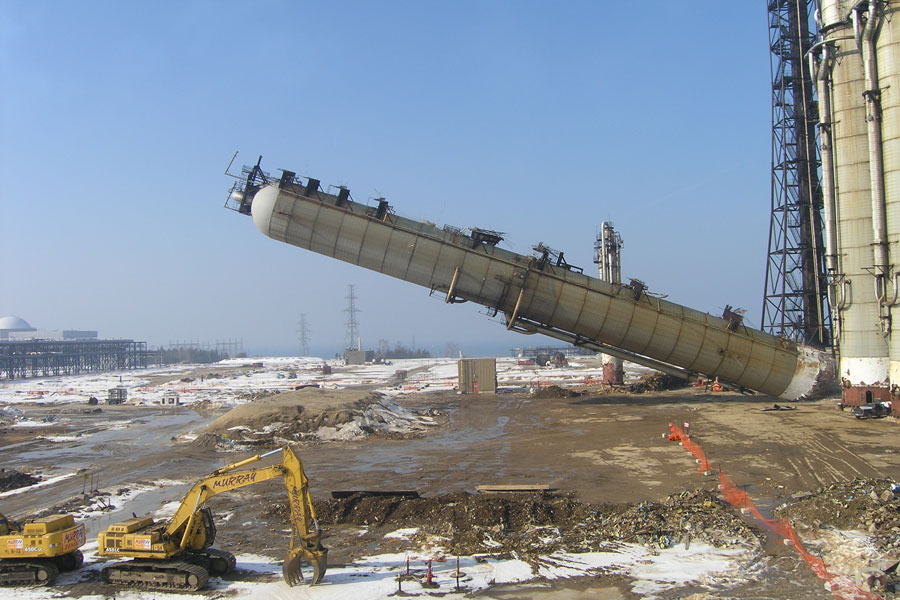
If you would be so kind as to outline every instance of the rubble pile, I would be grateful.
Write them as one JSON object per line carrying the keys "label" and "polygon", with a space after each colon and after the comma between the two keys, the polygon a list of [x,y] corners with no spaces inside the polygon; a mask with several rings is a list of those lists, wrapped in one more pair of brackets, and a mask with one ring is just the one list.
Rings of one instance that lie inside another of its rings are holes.
{"label": "rubble pile", "polygon": [[209,441],[208,436],[201,442],[208,447],[226,439],[239,445],[271,447],[304,441],[354,440],[371,436],[402,439],[422,436],[429,427],[443,423],[446,417],[441,411],[432,408],[414,409],[405,407],[393,399],[376,392],[342,391],[329,391],[316,388],[309,388],[270,396],[254,402],[236,407],[209,425],[203,433],[219,436],[218,442]]}
{"label": "rubble pile", "polygon": [[646,502],[635,505],[615,505],[597,516],[598,523],[610,537],[620,541],[648,544],[656,542],[666,545],[677,542],[686,536],[718,546],[732,545],[755,537],[753,530],[740,518],[733,513],[730,507],[713,491],[700,489],[671,495],[658,502]]}
{"label": "rubble pile", "polygon": [[10,425],[16,422],[22,416],[22,411],[9,406],[0,406],[0,425]]}
{"label": "rubble pile", "polygon": [[11,469],[0,468],[0,492],[4,492],[29,486],[38,483],[41,479],[30,474]]}
{"label": "rubble pile", "polygon": [[581,393],[570,389],[562,388],[556,385],[551,385],[534,389],[531,393],[531,397],[542,399],[567,398],[577,397],[581,395]]}
{"label": "rubble pile", "polygon": [[662,391],[680,389],[688,386],[688,382],[682,378],[662,373],[653,373],[644,376],[637,382],[629,386],[630,393],[643,393],[657,391]]}
{"label": "rubble pile", "polygon": [[892,479],[884,478],[867,479],[857,478],[853,480],[835,483],[819,489],[815,492],[795,494],[792,500],[774,509],[776,516],[788,519],[797,530],[816,530],[826,527],[842,529],[857,529],[867,532],[877,547],[883,551],[897,551],[900,546],[900,487]]}
{"label": "rubble pile", "polygon": [[[436,497],[421,498],[357,495],[315,503],[319,523],[326,526],[355,525],[378,531],[381,535],[398,529],[417,528],[413,541],[436,536],[443,539],[447,551],[459,554],[493,553],[498,554],[514,552],[528,560],[557,551],[580,552],[600,551],[617,542],[630,542],[661,547],[668,547],[694,539],[718,546],[759,545],[758,536],[711,491],[697,490],[667,497],[656,503],[594,506],[580,502],[570,495],[529,493],[493,494],[474,494],[458,492]],[[263,510],[268,516],[286,521],[288,508],[285,503],[272,503]]]}

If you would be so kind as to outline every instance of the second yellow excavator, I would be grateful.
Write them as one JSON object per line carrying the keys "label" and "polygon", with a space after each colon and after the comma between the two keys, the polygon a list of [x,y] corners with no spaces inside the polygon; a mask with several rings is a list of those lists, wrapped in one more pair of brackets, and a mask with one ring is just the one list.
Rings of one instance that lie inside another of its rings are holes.
{"label": "second yellow excavator", "polygon": [[85,525],[81,523],[76,524],[73,516],[68,514],[56,514],[41,518],[30,519],[20,526],[0,514],[0,586],[27,586],[34,585],[45,586],[52,585],[60,571],[72,571],[83,565],[83,556],[79,548],[85,544]]}
{"label": "second yellow excavator", "polygon": [[[307,560],[312,566],[311,584],[320,582],[327,568],[327,549],[321,545],[322,531],[318,528],[309,490],[309,483],[300,460],[290,447],[284,447],[222,467],[194,484],[182,500],[173,517],[166,522],[156,521],[149,517],[136,517],[110,526],[98,536],[98,554],[107,557],[127,557],[133,559],[109,564],[101,570],[101,582],[156,589],[196,590],[205,586],[210,575],[222,575],[232,570],[236,563],[235,556],[228,552],[212,548],[216,533],[211,510],[202,506],[212,496],[278,477],[283,478],[287,488],[292,528],[290,547],[282,568],[284,580],[292,586],[302,582],[301,561]],[[240,469],[279,452],[283,453],[281,462],[265,467]]]}

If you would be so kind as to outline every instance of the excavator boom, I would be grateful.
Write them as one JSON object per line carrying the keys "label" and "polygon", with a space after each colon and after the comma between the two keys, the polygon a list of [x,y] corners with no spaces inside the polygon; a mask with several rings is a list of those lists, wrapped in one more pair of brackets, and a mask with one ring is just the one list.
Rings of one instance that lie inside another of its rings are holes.
{"label": "excavator boom", "polygon": [[[98,553],[103,556],[129,557],[137,560],[115,563],[104,568],[101,574],[102,581],[128,584],[152,588],[196,590],[204,586],[210,574],[224,574],[235,566],[234,555],[211,547],[216,533],[211,511],[203,506],[210,497],[282,476],[288,492],[292,530],[291,542],[283,568],[284,579],[291,586],[303,581],[301,565],[304,560],[312,565],[311,584],[320,582],[327,568],[327,550],[322,545],[309,490],[309,483],[300,460],[290,447],[285,446],[277,450],[257,455],[221,468],[195,483],[185,495],[175,513],[166,523],[156,523],[150,518],[134,518],[112,526],[100,534],[98,540]],[[281,463],[257,468],[243,468],[279,452],[283,453]]]}

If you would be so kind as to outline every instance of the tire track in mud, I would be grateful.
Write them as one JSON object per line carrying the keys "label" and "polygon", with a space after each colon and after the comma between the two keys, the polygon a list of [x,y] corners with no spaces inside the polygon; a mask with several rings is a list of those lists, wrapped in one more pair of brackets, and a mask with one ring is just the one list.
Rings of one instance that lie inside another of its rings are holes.
{"label": "tire track in mud", "polygon": [[808,469],[801,469],[797,463],[789,457],[785,457],[786,462],[797,476],[800,481],[804,482],[804,487],[809,487],[811,486],[805,485],[808,480],[814,480],[815,484],[812,487],[823,486],[827,484],[818,476],[815,469],[810,468]]}
{"label": "tire track in mud", "polygon": [[[879,475],[878,471],[867,461],[836,439],[821,434],[810,437],[807,447],[811,453],[838,475],[838,479],[848,479],[854,477],[874,477]],[[841,463],[846,465],[846,469],[840,469],[834,463]],[[851,458],[857,465],[852,464]]]}
{"label": "tire track in mud", "polygon": [[833,483],[859,477],[873,477],[878,475],[878,471],[864,459],[834,438],[823,434],[815,434],[797,440],[800,447],[800,455],[793,457],[785,456],[785,460],[801,482],[815,482],[816,487],[823,487]]}

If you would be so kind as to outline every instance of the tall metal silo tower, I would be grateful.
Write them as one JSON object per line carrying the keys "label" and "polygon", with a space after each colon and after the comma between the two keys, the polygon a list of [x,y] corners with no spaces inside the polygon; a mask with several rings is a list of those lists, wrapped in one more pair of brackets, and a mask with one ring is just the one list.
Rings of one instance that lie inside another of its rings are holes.
{"label": "tall metal silo tower", "polygon": [[819,177],[820,161],[816,140],[818,109],[814,94],[814,86],[806,54],[815,42],[815,0],[767,0],[772,84],[772,165],[771,216],[762,318],[762,330],[799,342],[824,348],[831,345],[832,335],[825,274],[822,213],[823,200]]}
{"label": "tall metal silo tower", "polygon": [[842,403],[850,405],[900,400],[900,331],[893,326],[892,317],[900,300],[900,116],[900,4],[878,0],[819,0],[821,41],[810,52],[821,105],[820,138],[822,153],[826,257],[834,319],[834,336],[840,359],[839,372],[842,384]]}

